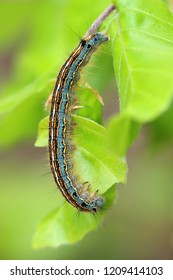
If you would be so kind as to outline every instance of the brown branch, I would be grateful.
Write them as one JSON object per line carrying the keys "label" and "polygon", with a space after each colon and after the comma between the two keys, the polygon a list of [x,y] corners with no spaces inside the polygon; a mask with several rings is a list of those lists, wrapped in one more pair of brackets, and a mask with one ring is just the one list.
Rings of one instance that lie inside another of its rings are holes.
{"label": "brown branch", "polygon": [[91,26],[86,33],[84,37],[86,37],[94,33],[105,19],[107,18],[112,11],[116,9],[115,5],[113,4],[112,4],[97,18]]}

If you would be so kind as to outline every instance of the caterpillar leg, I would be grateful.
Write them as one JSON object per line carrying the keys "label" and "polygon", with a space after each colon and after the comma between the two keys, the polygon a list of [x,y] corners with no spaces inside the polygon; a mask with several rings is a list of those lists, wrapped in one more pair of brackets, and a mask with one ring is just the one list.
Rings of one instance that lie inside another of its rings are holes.
{"label": "caterpillar leg", "polygon": [[[52,91],[45,103],[45,110],[48,111],[50,110],[50,106],[52,98],[53,91]],[[53,84],[52,83],[54,84],[56,82],[56,78],[52,78],[54,79],[50,79],[48,82],[49,84]]]}
{"label": "caterpillar leg", "polygon": [[71,107],[72,111],[75,111],[77,109],[84,108],[84,106],[82,106],[78,105],[78,101],[76,98],[73,102],[73,103]]}
{"label": "caterpillar leg", "polygon": [[72,110],[81,109],[79,108],[84,108],[84,106],[74,105],[73,107],[72,105]]}
{"label": "caterpillar leg", "polygon": [[85,87],[89,89],[90,91],[91,89],[91,91],[96,97],[99,102],[103,105],[104,105],[104,104],[103,100],[101,96],[97,90],[92,88],[86,81],[82,80],[83,83]]}
{"label": "caterpillar leg", "polygon": [[45,110],[48,111],[50,110],[50,108],[52,97],[53,92],[52,91],[45,103]]}
{"label": "caterpillar leg", "polygon": [[89,182],[83,182],[82,186],[83,184],[83,190],[85,191],[89,191],[89,190],[91,186]]}

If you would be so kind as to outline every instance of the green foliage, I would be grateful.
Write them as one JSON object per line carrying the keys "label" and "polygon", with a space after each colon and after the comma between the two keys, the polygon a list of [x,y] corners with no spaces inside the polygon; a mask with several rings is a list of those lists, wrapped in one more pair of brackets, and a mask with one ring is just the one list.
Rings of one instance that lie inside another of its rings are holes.
{"label": "green foliage", "polygon": [[[33,248],[40,248],[48,246],[49,247],[54,247],[59,246],[65,244],[69,244],[74,243],[78,241],[84,237],[88,232],[93,230],[99,226],[99,224],[103,219],[103,213],[101,210],[96,216],[91,213],[86,214],[86,213],[77,212],[75,208],[68,203],[65,203],[62,207],[58,207],[42,220],[38,226],[34,237],[33,244]],[[115,198],[115,185],[106,192],[104,196],[106,200],[109,207],[111,206],[113,201]]]}
{"label": "green foliage", "polygon": [[[77,125],[75,132],[74,139],[77,149],[74,154],[76,173],[81,175],[82,180],[90,182],[93,190],[99,189],[100,194],[104,195],[106,202],[106,207],[96,217],[87,213],[79,213],[70,205],[65,203],[63,207],[59,206],[45,218],[41,222],[38,226],[33,242],[35,248],[50,246],[54,247],[62,244],[78,242],[87,232],[95,229],[103,219],[107,208],[112,205],[115,195],[115,183],[125,183],[127,170],[124,157],[139,133],[141,126],[145,123],[155,120],[156,131],[164,130],[164,123],[169,122],[172,115],[171,105],[173,90],[172,72],[173,68],[173,16],[165,4],[160,0],[147,1],[141,0],[115,0],[117,11],[115,18],[111,17],[111,21],[105,20],[102,30],[107,29],[111,39],[109,45],[104,47],[105,53],[94,61],[96,65],[95,67],[102,65],[95,75],[90,74],[93,69],[87,68],[89,72],[85,76],[86,80],[100,92],[104,92],[113,74],[111,57],[108,53],[110,46],[113,59],[113,64],[119,93],[120,107],[120,114],[111,116],[105,129],[102,125],[102,107],[94,95],[84,86],[76,90],[79,100],[84,109],[78,109],[77,114],[73,116]],[[44,1],[44,3],[32,3],[22,4],[19,10],[16,5],[10,12],[6,4],[1,6],[2,20],[8,16],[8,24],[5,34],[1,28],[0,39],[4,42],[1,46],[2,52],[10,48],[10,44],[14,44],[16,39],[23,35],[23,31],[31,35],[19,41],[20,45],[18,59],[14,62],[12,80],[8,85],[4,85],[4,90],[0,105],[0,129],[3,136],[0,140],[0,146],[6,147],[27,139],[32,139],[36,134],[38,122],[40,120],[38,135],[35,145],[40,148],[48,145],[48,118],[44,108],[44,104],[51,91],[54,82],[52,80],[57,76],[58,70],[68,56],[67,52],[71,51],[79,41],[67,27],[70,26],[80,34],[84,34],[90,24],[87,24],[88,14],[92,7],[93,19],[97,16],[107,7],[110,2],[105,0],[95,4],[91,0],[85,1],[76,0],[67,2],[55,1]],[[167,136],[172,137],[168,129]],[[165,111],[170,107],[169,113]]]}
{"label": "green foliage", "polygon": [[[92,186],[99,188],[99,193],[103,194],[106,202],[105,209],[110,208],[115,198],[115,186],[109,187],[116,182],[124,182],[126,177],[126,165],[124,161],[109,153],[105,148],[105,130],[103,127],[92,121],[78,116],[73,116],[78,126],[75,139],[77,149],[75,152],[75,165],[79,174],[82,174],[82,180],[90,182]],[[80,213],[73,207],[67,203],[62,206],[57,206],[55,210],[50,213],[47,217],[42,220],[38,227],[34,237],[33,246],[35,248],[39,248],[47,246],[52,247],[58,246],[67,243],[73,243],[79,241],[88,232],[95,229],[103,219],[104,210],[100,211],[96,216],[93,214]],[[48,118],[44,118],[40,123],[39,132],[39,137],[36,142],[36,146],[47,146],[47,136]],[[98,174],[104,174],[99,177]],[[95,145],[91,144],[95,142]]]}
{"label": "green foliage", "polygon": [[[135,0],[131,1],[121,0],[117,0],[116,5],[117,9],[116,22],[111,28],[114,65],[120,97],[121,114],[117,117],[111,120],[111,125],[109,126],[111,138],[111,142],[115,144],[111,148],[120,147],[119,154],[124,154],[139,130],[141,124],[153,120],[163,113],[170,105],[172,99],[173,89],[172,70],[173,72],[173,17],[171,13],[162,1],[156,0],[150,2]],[[125,129],[119,129],[121,125]],[[122,118],[125,120],[122,125]],[[124,140],[120,143],[120,139]]]}
{"label": "green foliage", "polygon": [[[75,115],[72,115],[74,120],[77,125],[77,129],[75,130],[74,141],[77,148],[75,152],[75,165],[78,172],[77,173],[82,174],[82,181],[89,181],[94,188],[99,189],[100,193],[103,193],[109,189],[113,184],[121,182],[126,183],[126,164],[123,158],[118,157],[109,150],[106,144],[106,129],[95,122],[91,120]],[[35,144],[38,147],[44,147],[48,145],[48,118],[44,118],[40,123],[39,128],[38,137]],[[98,174],[103,174],[99,178]]]}
{"label": "green foliage", "polygon": [[132,120],[127,116],[122,114],[118,114],[120,115],[113,117],[109,120],[108,133],[108,141],[110,145],[110,146],[115,153],[116,154],[121,156],[126,155],[127,150],[128,148],[134,141],[137,137],[138,136],[141,125],[138,123]]}
{"label": "green foliage", "polygon": [[[12,69],[10,80],[2,81],[1,91],[0,114],[0,129],[3,136],[0,139],[0,147],[7,148],[25,140],[35,138],[39,120],[46,116],[44,105],[53,88],[54,84],[52,81],[56,77],[61,65],[62,65],[69,54],[76,46],[90,24],[88,21],[88,11],[92,11],[93,17],[94,18],[105,9],[109,2],[93,4],[91,0],[85,2],[77,0],[64,3],[63,1],[41,1],[43,2],[34,1],[23,3],[6,3],[0,3],[0,24],[5,27],[0,29],[0,52],[5,56],[12,55],[10,62]],[[107,64],[111,58],[109,54],[99,58],[97,64],[102,64],[104,71],[99,70],[100,74],[100,83],[96,78],[92,82],[92,77],[86,81],[91,80],[91,85],[102,90],[105,86],[113,73],[112,68],[105,70],[108,68]],[[13,48],[16,52],[16,57],[13,57]],[[101,118],[101,113],[97,120]],[[86,21],[82,20],[86,17]]]}
{"label": "green foliage", "polygon": [[[95,229],[102,220],[104,211],[112,205],[115,197],[115,185],[110,190],[110,187],[116,183],[123,182],[125,183],[126,179],[126,164],[124,160],[111,153],[110,152],[106,145],[106,130],[95,122],[91,120],[75,115],[73,117],[77,126],[74,139],[77,148],[74,157],[75,163],[74,165],[76,170],[74,170],[75,174],[82,174],[82,182],[89,181],[93,191],[99,189],[99,193],[105,197],[105,208],[95,216],[92,214],[80,213],[67,203],[58,207],[41,222],[37,229],[34,239],[34,247],[54,246],[58,246],[64,243],[72,243],[79,240],[89,231]],[[38,135],[39,135],[35,144],[38,147],[42,147],[47,146],[48,140],[48,118],[45,118],[40,122]],[[99,174],[103,174],[100,177]]]}
{"label": "green foliage", "polygon": [[152,122],[148,128],[149,129],[150,141],[153,145],[153,148],[160,148],[161,146],[165,146],[165,144],[172,144],[173,138],[173,128],[172,124],[173,116],[173,103],[172,101],[171,105],[167,111],[165,112],[159,117],[156,120]]}
{"label": "green foliage", "polygon": [[155,0],[146,5],[146,1],[121,1],[117,1],[118,14],[116,18],[116,35],[114,35],[113,44],[114,62],[118,85],[121,99],[120,98],[121,109],[124,113],[138,121],[144,122],[149,121],[155,118],[168,108],[169,105],[172,98],[173,84],[172,80],[173,58],[173,54],[172,50],[173,46],[173,19],[172,15],[167,8],[161,1]]}

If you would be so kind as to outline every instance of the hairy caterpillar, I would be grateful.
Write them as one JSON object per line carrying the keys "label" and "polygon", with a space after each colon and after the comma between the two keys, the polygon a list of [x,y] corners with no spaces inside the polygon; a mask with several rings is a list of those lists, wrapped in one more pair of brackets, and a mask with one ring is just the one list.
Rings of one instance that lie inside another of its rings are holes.
{"label": "hairy caterpillar", "polygon": [[71,159],[72,147],[73,144],[70,139],[70,134],[72,131],[72,121],[71,112],[73,108],[74,98],[74,89],[79,77],[81,69],[87,64],[92,54],[101,44],[109,39],[107,35],[100,33],[94,33],[85,37],[81,41],[77,48],[75,49],[62,67],[57,78],[51,101],[51,107],[49,121],[49,153],[51,170],[55,181],[62,194],[69,203],[81,211],[90,212],[97,212],[104,204],[104,198],[96,193],[91,194],[89,191],[89,187],[85,187],[82,183],[77,181],[75,174],[73,174]]}

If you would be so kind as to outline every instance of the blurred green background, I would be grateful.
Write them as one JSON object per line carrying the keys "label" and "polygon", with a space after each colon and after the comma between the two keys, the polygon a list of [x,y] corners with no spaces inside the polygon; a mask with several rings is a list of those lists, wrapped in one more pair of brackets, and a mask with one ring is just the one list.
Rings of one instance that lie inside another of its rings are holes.
{"label": "blurred green background", "polygon": [[[0,175],[0,259],[173,259],[173,166],[172,162],[173,152],[172,142],[173,138],[173,129],[172,125],[173,113],[173,105],[160,117],[156,121],[144,126],[138,139],[128,153],[128,180],[126,186],[121,185],[117,186],[118,194],[114,207],[108,211],[103,226],[96,231],[89,234],[77,244],[53,249],[32,250],[32,240],[35,229],[40,220],[60,202],[51,174],[45,175],[49,170],[47,153],[46,149],[40,149],[33,147],[37,134],[38,123],[47,114],[44,109],[44,104],[51,91],[53,84],[51,78],[56,76],[60,67],[93,21],[111,2],[107,1],[53,0],[49,1],[11,1],[0,3],[0,21],[1,25],[0,34]],[[86,71],[87,81],[104,94],[105,107],[104,112],[105,121],[113,114],[118,111],[118,100],[112,64],[110,45],[103,49],[103,54],[96,55],[93,60],[94,67]]]}

